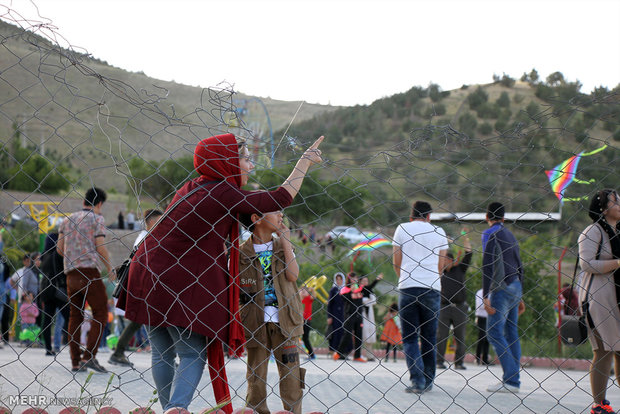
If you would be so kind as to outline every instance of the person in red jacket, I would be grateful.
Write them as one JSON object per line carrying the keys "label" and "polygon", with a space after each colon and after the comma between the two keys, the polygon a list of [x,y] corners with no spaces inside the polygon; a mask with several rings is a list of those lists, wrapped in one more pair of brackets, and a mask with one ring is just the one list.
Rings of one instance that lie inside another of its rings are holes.
{"label": "person in red jacket", "polygon": [[[226,134],[207,138],[199,142],[194,152],[194,166],[200,176],[185,183],[172,200],[171,206],[182,199],[154,228],[137,250],[130,266],[127,291],[119,297],[118,307],[125,310],[127,319],[147,325],[152,349],[152,371],[160,402],[164,411],[177,407],[187,409],[192,399],[207,360],[217,405],[230,401],[222,347],[222,341],[234,350],[243,346],[244,332],[239,319],[239,286],[238,282],[239,248],[238,215],[269,212],[282,209],[290,204],[297,193],[310,166],[321,161],[320,145],[322,137],[306,150],[287,179],[278,190],[253,192],[242,190],[253,167],[247,148],[238,143],[234,135]],[[225,245],[226,239],[232,243],[229,261]],[[232,412],[231,403],[222,407],[227,414]],[[174,361],[177,354],[180,359],[179,367],[175,368]],[[185,198],[195,188],[199,189]]]}

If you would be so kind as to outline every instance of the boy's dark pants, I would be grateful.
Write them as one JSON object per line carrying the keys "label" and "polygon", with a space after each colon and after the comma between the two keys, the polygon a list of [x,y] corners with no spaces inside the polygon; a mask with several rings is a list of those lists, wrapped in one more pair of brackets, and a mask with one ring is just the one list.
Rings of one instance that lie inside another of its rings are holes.
{"label": "boy's dark pants", "polygon": [[267,402],[267,377],[270,355],[272,349],[278,367],[280,379],[279,386],[280,394],[283,404],[283,408],[296,414],[302,414],[302,402],[304,383],[305,369],[299,367],[298,337],[292,338],[285,337],[282,333],[278,324],[269,322],[265,324],[267,331],[267,343],[247,348],[248,356],[248,368],[246,377],[248,382],[246,402],[253,409],[260,414],[270,414]]}

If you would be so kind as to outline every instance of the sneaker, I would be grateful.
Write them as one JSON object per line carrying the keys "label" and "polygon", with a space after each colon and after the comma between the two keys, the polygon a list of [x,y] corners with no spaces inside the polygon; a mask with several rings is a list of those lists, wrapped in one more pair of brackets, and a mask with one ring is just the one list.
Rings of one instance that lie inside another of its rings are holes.
{"label": "sneaker", "polygon": [[110,364],[122,366],[129,367],[133,368],[133,363],[130,362],[124,354],[122,355],[118,355],[114,353],[110,356],[110,357],[108,361]]}
{"label": "sneaker", "polygon": [[507,384],[500,382],[501,383],[494,384],[488,387],[487,390],[489,392],[496,393],[494,392],[501,393],[518,393],[519,391],[519,387],[508,384]]}
{"label": "sneaker", "polygon": [[599,404],[593,405],[590,413],[593,414],[615,414],[615,413],[610,405],[610,403],[608,400],[604,400]]}
{"label": "sneaker", "polygon": [[316,356],[315,355],[311,355],[307,357],[307,360],[316,360]]}
{"label": "sneaker", "polygon": [[56,354],[56,352],[52,350],[47,350],[45,354],[47,356],[55,356]]}
{"label": "sneaker", "polygon": [[357,357],[359,358],[354,358],[355,363],[356,362],[360,362],[364,363],[368,362],[368,360],[362,357]]}
{"label": "sneaker", "polygon": [[72,367],[71,371],[74,373],[86,372],[87,371],[86,367],[85,367],[83,362],[80,362],[78,366],[79,367]]}
{"label": "sneaker", "polygon": [[102,366],[101,366],[95,358],[93,358],[88,361],[83,361],[83,365],[84,367],[92,370],[99,373],[105,373],[109,372]]}
{"label": "sneaker", "polygon": [[439,369],[447,369],[446,365],[443,363],[437,363],[436,366]]}
{"label": "sneaker", "polygon": [[454,367],[455,370],[464,370],[468,369],[463,365],[465,364],[455,364]]}
{"label": "sneaker", "polygon": [[423,394],[425,391],[426,390],[413,386],[409,386],[405,388],[405,392],[408,393],[419,394]]}
{"label": "sneaker", "polygon": [[332,357],[334,361],[339,361],[337,360],[343,359],[337,352],[335,352]]}

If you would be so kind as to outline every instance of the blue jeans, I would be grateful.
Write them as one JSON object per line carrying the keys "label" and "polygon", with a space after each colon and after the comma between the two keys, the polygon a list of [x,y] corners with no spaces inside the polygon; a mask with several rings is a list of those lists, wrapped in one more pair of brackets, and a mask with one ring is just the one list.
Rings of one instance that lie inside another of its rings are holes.
{"label": "blue jeans", "polygon": [[507,286],[503,286],[499,289],[491,293],[490,301],[492,307],[496,310],[495,314],[488,316],[487,323],[487,332],[488,340],[493,346],[501,364],[503,371],[503,383],[518,387],[520,387],[520,381],[519,376],[521,352],[520,342],[518,332],[518,306],[522,297],[522,283],[517,279]]}
{"label": "blue jeans", "polygon": [[[207,340],[205,336],[177,327],[150,327],[147,329],[152,349],[152,371],[158,394],[158,397],[164,411],[177,407],[187,409],[192,400],[195,391],[201,379],[205,365]],[[176,371],[174,366],[176,354],[180,355],[180,363]]]}
{"label": "blue jeans", "polygon": [[[399,310],[402,328],[403,347],[412,385],[416,388],[424,390],[432,388],[436,367],[436,336],[440,306],[440,292],[434,289],[413,287],[400,290]],[[421,349],[417,338],[421,340]]]}
{"label": "blue jeans", "polygon": [[63,328],[65,320],[60,311],[56,313],[56,319],[54,331],[53,344],[54,349],[59,350],[61,349],[62,342]]}

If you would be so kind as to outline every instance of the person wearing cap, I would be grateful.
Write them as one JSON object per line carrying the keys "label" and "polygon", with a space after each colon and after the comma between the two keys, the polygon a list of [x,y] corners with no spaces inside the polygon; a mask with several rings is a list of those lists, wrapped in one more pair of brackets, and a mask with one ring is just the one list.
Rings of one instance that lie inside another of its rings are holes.
{"label": "person wearing cap", "polygon": [[[127,290],[120,294],[117,307],[125,310],[125,318],[146,325],[152,349],[152,371],[160,403],[164,411],[173,408],[187,408],[191,402],[207,360],[216,404],[225,404],[222,409],[231,414],[232,408],[224,363],[223,342],[235,353],[242,347],[245,339],[239,313],[239,214],[266,213],[282,209],[290,205],[300,188],[310,166],[321,161],[320,138],[304,152],[289,176],[278,189],[271,191],[243,191],[253,167],[248,149],[230,133],[202,139],[194,149],[194,167],[200,176],[185,183],[177,192],[165,216],[145,239],[134,255],[129,271]],[[174,360],[178,353],[180,364],[175,368]],[[231,247],[226,249],[227,239]]]}

